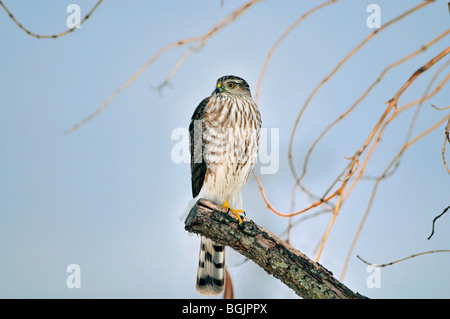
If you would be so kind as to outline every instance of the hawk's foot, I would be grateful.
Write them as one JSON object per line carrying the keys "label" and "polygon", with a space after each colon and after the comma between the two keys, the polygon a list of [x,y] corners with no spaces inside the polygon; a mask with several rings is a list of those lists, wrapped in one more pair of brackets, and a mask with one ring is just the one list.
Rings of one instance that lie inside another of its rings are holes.
{"label": "hawk's foot", "polygon": [[227,209],[227,210],[232,212],[235,216],[239,223],[239,225],[243,222],[241,216],[242,213],[245,217],[245,212],[242,210],[240,210],[232,209],[229,204],[227,199],[225,203],[221,206],[223,207]]}

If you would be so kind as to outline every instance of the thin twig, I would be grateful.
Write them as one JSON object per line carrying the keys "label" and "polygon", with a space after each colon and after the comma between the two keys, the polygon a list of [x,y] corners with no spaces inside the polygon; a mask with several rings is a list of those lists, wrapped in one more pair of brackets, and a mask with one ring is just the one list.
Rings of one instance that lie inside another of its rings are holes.
{"label": "thin twig", "polygon": [[299,211],[294,213],[286,214],[280,212],[273,207],[269,201],[265,193],[264,189],[260,180],[256,174],[253,175],[255,179],[258,184],[259,189],[264,201],[266,204],[267,208],[277,215],[281,217],[292,217],[306,212],[326,202],[339,195],[341,189],[339,189],[333,193],[333,194],[322,200],[316,202],[311,205],[310,206]]}
{"label": "thin twig", "polygon": [[[444,211],[433,219],[432,226],[432,231],[429,237],[428,238],[429,241],[432,236],[433,236],[434,232],[435,223],[437,219],[438,219],[447,212],[450,208],[450,206],[448,206],[448,207],[444,209]],[[450,122],[450,119],[449,120]]]}
{"label": "thin twig", "polygon": [[[334,212],[328,209],[324,209],[313,213],[312,214],[301,217],[294,221],[292,223],[291,227],[294,227],[300,224],[305,221],[316,217],[325,214],[329,214]],[[288,234],[288,230],[286,230],[284,231],[277,236],[279,237],[283,237],[283,236]]]}
{"label": "thin twig", "polygon": [[445,130],[445,136],[443,145],[441,153],[444,166],[449,174],[450,174],[450,170],[447,164],[445,156],[446,148],[446,143],[449,142],[450,144],[450,118],[449,121],[447,123]]}
{"label": "thin twig", "polygon": [[0,6],[2,6],[4,10],[8,13],[9,17],[15,22],[17,26],[29,35],[36,38],[41,39],[58,38],[63,36],[74,31],[74,30],[78,28],[88,19],[101,3],[104,0],[99,0],[96,4],[86,16],[75,26],[63,32],[57,34],[51,35],[43,35],[37,34],[31,31],[25,27],[17,20],[3,3],[4,2],[0,1]]}
{"label": "thin twig", "polygon": [[358,159],[354,159],[351,163],[350,169],[349,169],[346,177],[342,184],[341,188],[338,189],[339,193],[338,201],[335,208],[333,215],[330,221],[326,231],[322,239],[317,257],[316,258],[317,263],[320,259],[321,255],[329,234],[331,230],[338,215],[340,208],[342,204],[342,200],[344,195],[345,189],[350,178],[353,174],[358,168],[359,163]]}
{"label": "thin twig", "polygon": [[362,261],[364,263],[373,267],[377,267],[380,268],[392,265],[403,261],[409,259],[419,256],[427,254],[436,253],[446,252],[450,252],[450,250],[431,250],[433,251],[428,251],[416,254],[411,255],[407,257],[391,262],[383,264],[374,264],[367,261],[358,255],[356,257]]}
{"label": "thin twig", "polygon": [[443,110],[450,109],[450,104],[449,106],[440,108],[434,105],[430,105],[437,110],[442,111]]}

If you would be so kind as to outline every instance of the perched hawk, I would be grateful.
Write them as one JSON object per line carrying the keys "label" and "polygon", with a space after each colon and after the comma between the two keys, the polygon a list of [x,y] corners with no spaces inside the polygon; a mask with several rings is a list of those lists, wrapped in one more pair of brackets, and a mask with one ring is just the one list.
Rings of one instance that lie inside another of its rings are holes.
{"label": "perched hawk", "polygon": [[[238,212],[243,212],[242,197],[241,190],[248,179],[256,161],[258,150],[261,125],[261,117],[257,106],[251,96],[249,86],[245,80],[236,76],[223,76],[217,80],[216,87],[211,96],[206,98],[198,105],[193,114],[189,128],[190,136],[191,170],[192,193],[195,201],[200,198],[205,198],[231,210],[236,216],[240,223],[243,222]],[[225,247],[205,237],[201,237],[200,256],[197,276],[196,289],[202,294],[207,295],[212,294],[217,295],[223,292],[225,279]]]}

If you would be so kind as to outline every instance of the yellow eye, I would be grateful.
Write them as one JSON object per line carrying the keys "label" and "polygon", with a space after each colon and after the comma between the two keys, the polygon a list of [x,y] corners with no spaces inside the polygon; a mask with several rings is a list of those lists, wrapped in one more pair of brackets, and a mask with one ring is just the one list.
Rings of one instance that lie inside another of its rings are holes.
{"label": "yellow eye", "polygon": [[229,82],[228,84],[227,82],[227,86],[230,90],[231,89],[235,87],[235,83],[231,82]]}

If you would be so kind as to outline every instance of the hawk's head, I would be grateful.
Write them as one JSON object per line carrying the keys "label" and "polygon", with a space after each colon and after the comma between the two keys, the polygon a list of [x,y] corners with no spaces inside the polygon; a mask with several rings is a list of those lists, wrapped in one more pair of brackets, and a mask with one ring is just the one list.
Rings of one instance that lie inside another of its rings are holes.
{"label": "hawk's head", "polygon": [[213,92],[213,94],[228,94],[232,95],[243,96],[242,95],[251,97],[250,89],[248,83],[243,79],[239,77],[231,75],[227,75],[222,77],[217,80],[216,88]]}

